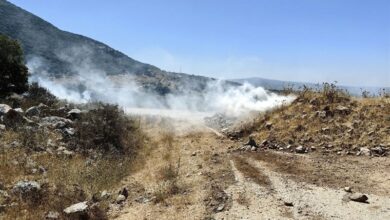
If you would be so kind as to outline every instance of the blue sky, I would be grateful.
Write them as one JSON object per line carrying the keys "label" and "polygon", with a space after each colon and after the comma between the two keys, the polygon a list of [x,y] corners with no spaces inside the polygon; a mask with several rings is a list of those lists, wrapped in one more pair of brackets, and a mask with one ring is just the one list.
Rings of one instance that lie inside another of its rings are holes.
{"label": "blue sky", "polygon": [[90,37],[103,42],[135,59],[158,66],[162,69],[223,78],[263,77],[273,79],[313,82],[336,81],[344,85],[373,86],[390,86],[390,1],[385,0],[232,0],[77,0],[10,0],[15,4],[45,19],[61,29]]}

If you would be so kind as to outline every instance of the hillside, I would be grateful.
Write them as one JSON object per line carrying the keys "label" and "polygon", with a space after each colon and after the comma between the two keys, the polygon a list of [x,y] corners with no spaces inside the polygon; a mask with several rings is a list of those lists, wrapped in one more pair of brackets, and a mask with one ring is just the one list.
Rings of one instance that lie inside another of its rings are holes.
{"label": "hillside", "polygon": [[97,72],[109,76],[126,75],[130,76],[136,81],[149,90],[162,94],[180,91],[184,89],[191,91],[201,91],[205,88],[207,83],[212,80],[210,78],[179,73],[166,72],[154,66],[137,61],[118,51],[102,43],[87,37],[61,30],[53,25],[25,10],[16,6],[5,0],[0,0],[0,33],[11,37],[11,38],[19,40],[25,53],[26,61],[37,61],[30,70],[33,76],[38,76],[43,75],[56,78],[73,76],[82,74],[86,71]]}

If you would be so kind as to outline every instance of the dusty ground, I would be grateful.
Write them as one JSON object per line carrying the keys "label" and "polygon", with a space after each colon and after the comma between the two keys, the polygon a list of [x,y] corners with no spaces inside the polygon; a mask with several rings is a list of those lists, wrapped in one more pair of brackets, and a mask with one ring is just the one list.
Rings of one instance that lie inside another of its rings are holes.
{"label": "dusty ground", "polygon": [[[390,219],[390,157],[380,157],[328,155],[316,152],[303,155],[278,152],[269,150],[257,152],[234,152],[242,143],[230,140],[217,134],[208,128],[199,126],[192,127],[188,125],[180,128],[165,121],[160,121],[150,128],[149,133],[151,137],[150,145],[152,146],[146,161],[142,163],[142,169],[127,178],[122,185],[129,187],[130,195],[126,203],[109,214],[112,219],[297,219]],[[352,191],[367,194],[369,203],[359,203],[344,199],[347,193],[343,189],[348,186]],[[173,178],[166,178],[163,174],[167,167],[172,167],[178,175]],[[175,187],[174,191],[166,189],[172,189],[172,181]],[[175,134],[175,129],[183,132]]]}

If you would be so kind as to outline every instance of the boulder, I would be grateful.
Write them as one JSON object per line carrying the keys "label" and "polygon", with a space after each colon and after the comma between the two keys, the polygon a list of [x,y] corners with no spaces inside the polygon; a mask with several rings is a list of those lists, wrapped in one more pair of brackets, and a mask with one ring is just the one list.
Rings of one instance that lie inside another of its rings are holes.
{"label": "boulder", "polygon": [[38,116],[40,115],[40,110],[37,106],[33,106],[33,107],[28,108],[25,113],[25,114],[27,117]]}

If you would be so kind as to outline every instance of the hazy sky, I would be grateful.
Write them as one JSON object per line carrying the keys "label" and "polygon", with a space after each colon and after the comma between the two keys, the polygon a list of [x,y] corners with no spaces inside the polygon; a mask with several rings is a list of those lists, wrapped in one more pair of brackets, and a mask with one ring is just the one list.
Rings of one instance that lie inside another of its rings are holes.
{"label": "hazy sky", "polygon": [[84,35],[103,42],[135,59],[158,66],[162,69],[223,78],[242,78],[255,76],[274,79],[316,82],[337,80],[341,85],[390,86],[390,0],[230,0],[83,0],[10,0],[15,4],[39,16],[64,30]]}

